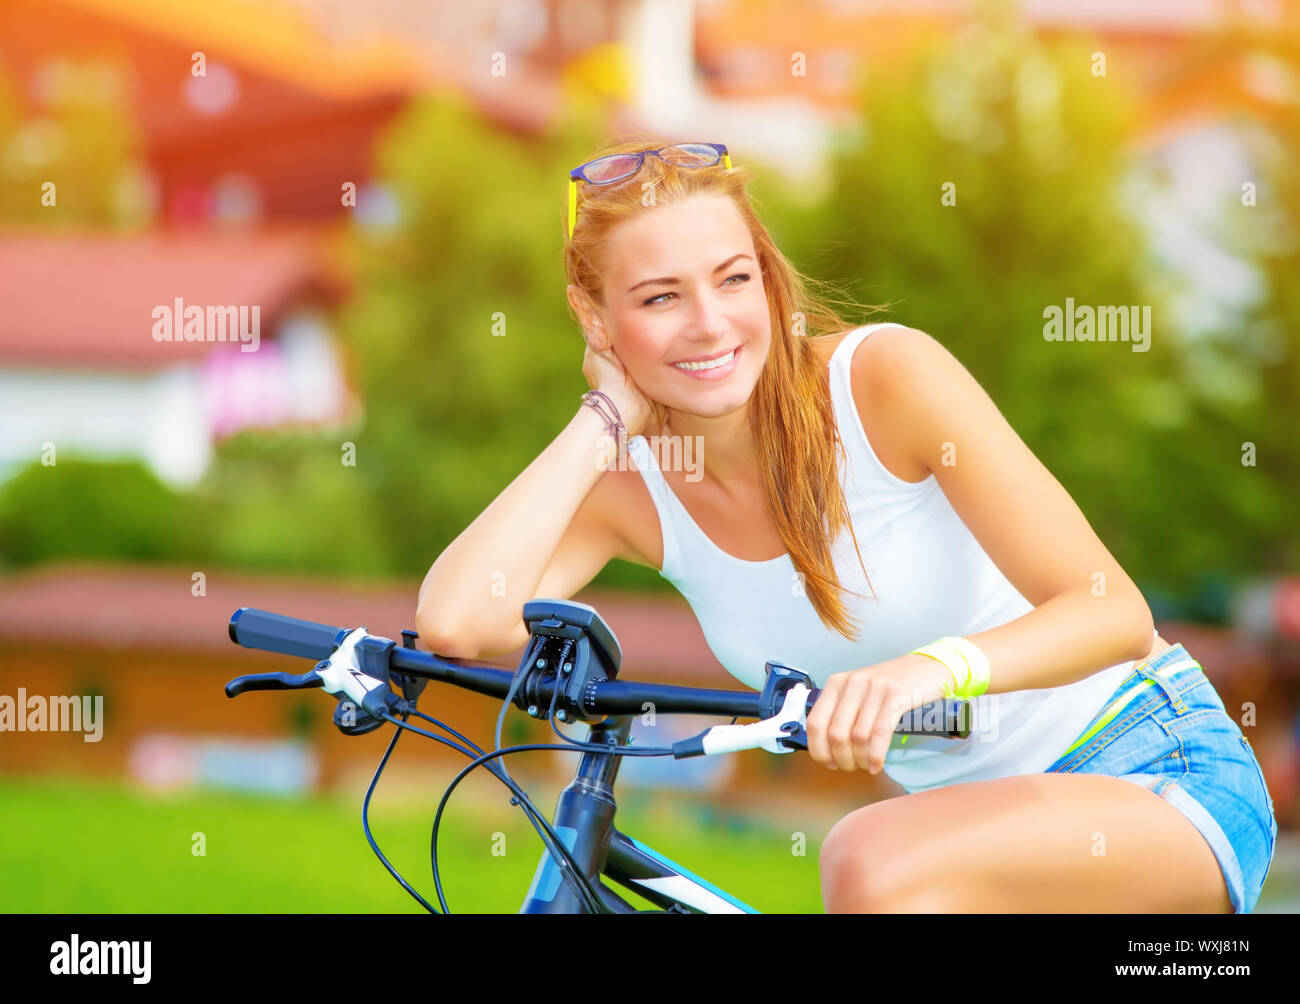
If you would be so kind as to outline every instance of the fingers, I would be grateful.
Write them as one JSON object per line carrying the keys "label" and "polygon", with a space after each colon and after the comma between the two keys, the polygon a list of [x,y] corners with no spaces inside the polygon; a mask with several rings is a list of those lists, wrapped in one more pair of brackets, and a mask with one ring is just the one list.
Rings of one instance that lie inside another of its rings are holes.
{"label": "fingers", "polygon": [[870,737],[867,743],[867,753],[864,761],[869,772],[878,773],[883,767],[894,733],[902,716],[912,704],[907,697],[891,687],[881,705]]}
{"label": "fingers", "polygon": [[827,727],[827,736],[831,754],[839,769],[850,771],[867,766],[867,750],[873,728],[883,699],[878,686],[873,686],[869,676],[854,676],[844,690],[843,696]]}
{"label": "fingers", "polygon": [[864,677],[850,673],[830,675],[805,724],[809,752],[817,762],[823,763],[830,769],[855,770],[852,752],[851,730],[859,714],[868,683]]}
{"label": "fingers", "polygon": [[812,710],[806,715],[805,728],[808,755],[816,762],[831,766],[828,744],[825,735],[825,723],[833,712],[838,700],[838,695],[841,679],[838,674],[832,674],[821,689]]}
{"label": "fingers", "polygon": [[850,771],[865,769],[874,774],[881,770],[898,720],[906,709],[907,697],[896,692],[890,680],[859,673],[844,673],[831,675],[808,717],[806,724],[809,755],[829,768]]}
{"label": "fingers", "polygon": [[590,341],[585,350],[582,369],[584,376],[592,389],[599,389],[603,383],[608,383],[602,378],[605,371],[612,370],[616,373],[621,372],[621,367],[616,358],[612,358],[610,351],[601,351],[592,347]]}

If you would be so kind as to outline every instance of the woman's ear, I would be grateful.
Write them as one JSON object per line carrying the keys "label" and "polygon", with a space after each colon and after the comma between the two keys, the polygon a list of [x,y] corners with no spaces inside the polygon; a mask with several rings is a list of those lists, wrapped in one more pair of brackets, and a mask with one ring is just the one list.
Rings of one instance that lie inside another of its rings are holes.
{"label": "woman's ear", "polygon": [[586,292],[570,283],[566,288],[566,294],[570,305],[578,319],[588,345],[595,351],[602,353],[610,350],[610,340],[599,313],[595,308]]}

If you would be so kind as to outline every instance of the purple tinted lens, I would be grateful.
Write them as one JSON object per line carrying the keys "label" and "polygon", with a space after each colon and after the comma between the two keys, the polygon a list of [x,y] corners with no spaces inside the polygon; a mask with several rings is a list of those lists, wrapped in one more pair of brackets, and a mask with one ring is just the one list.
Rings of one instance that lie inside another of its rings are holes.
{"label": "purple tinted lens", "polygon": [[677,165],[688,166],[706,166],[717,162],[720,158],[718,152],[711,147],[701,144],[681,144],[664,149],[661,154],[665,160]]}
{"label": "purple tinted lens", "polygon": [[594,183],[607,183],[629,175],[635,172],[638,166],[639,158],[633,155],[615,155],[602,158],[587,165],[584,169],[585,178]]}

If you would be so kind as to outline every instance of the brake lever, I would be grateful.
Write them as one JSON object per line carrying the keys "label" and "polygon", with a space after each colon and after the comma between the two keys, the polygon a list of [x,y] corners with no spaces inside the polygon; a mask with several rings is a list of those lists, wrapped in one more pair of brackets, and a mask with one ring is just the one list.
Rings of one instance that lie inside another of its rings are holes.
{"label": "brake lever", "polygon": [[324,682],[318,673],[313,670],[301,675],[295,675],[283,672],[245,675],[230,681],[225,685],[226,697],[233,698],[248,691],[267,690],[286,690],[319,688],[323,686]]}
{"label": "brake lever", "polygon": [[757,748],[779,754],[791,753],[796,749],[806,749],[806,737],[802,746],[797,745],[799,736],[803,736],[807,705],[810,689],[801,683],[797,683],[786,691],[781,709],[774,716],[746,725],[731,725],[715,726],[693,737],[675,742],[672,746],[674,759],[753,749]]}

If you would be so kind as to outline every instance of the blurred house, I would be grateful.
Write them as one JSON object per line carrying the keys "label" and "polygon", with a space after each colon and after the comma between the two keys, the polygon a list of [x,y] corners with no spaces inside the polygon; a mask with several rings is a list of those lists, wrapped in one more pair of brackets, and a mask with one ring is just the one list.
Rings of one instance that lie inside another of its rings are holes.
{"label": "blurred house", "polygon": [[[5,293],[4,323],[0,325],[0,475],[37,460],[57,462],[58,453],[140,458],[163,480],[179,487],[195,483],[206,470],[216,440],[245,428],[346,422],[355,410],[326,316],[339,291],[310,234],[261,230],[244,232],[158,232],[132,236],[0,232],[0,283]],[[245,308],[244,341],[236,340],[236,325],[209,324],[217,307]],[[203,311],[202,340],[184,340],[183,314],[197,309]],[[175,339],[158,340],[160,318],[174,315]]]}
{"label": "blurred house", "polygon": [[[446,85],[472,95],[485,115],[516,131],[539,129],[554,101],[523,64],[503,80],[462,68],[469,55],[429,40],[416,46],[398,30],[379,29],[346,13],[344,23],[281,2],[252,5],[234,0],[179,6],[167,0],[13,0],[0,6],[0,70],[16,87],[21,130],[9,152],[39,160],[61,128],[44,113],[55,102],[88,93],[122,102],[140,138],[129,198],[145,203],[146,234],[71,232],[51,206],[49,229],[0,229],[0,288],[7,305],[0,331],[0,479],[18,466],[68,453],[141,458],[166,482],[189,486],[203,475],[217,439],[246,427],[341,423],[355,416],[329,317],[348,281],[329,259],[332,240],[350,220],[383,227],[397,221],[398,205],[372,178],[377,138],[414,95]],[[194,331],[160,343],[155,310],[196,308],[206,313],[230,307],[257,315],[259,344],[232,345],[222,331]]]}
{"label": "blurred house", "polygon": [[[1260,124],[1277,121],[1300,95],[1300,82],[1283,62],[1222,41],[1229,29],[1265,33],[1300,29],[1300,10],[1289,4],[1226,0],[1152,0],[1139,4],[1123,1],[1027,0],[1015,5],[1038,38],[1090,40],[1115,74],[1134,82],[1140,97],[1132,140],[1133,165],[1125,191],[1127,209],[1146,231],[1155,263],[1173,279],[1170,300],[1177,330],[1190,335],[1234,329],[1240,317],[1265,296],[1264,277],[1233,249],[1241,238],[1226,232],[1231,212],[1242,208],[1243,186],[1250,182],[1249,207],[1268,202],[1261,178],[1269,145]],[[637,51],[656,71],[645,75],[643,110],[713,135],[758,139],[762,155],[815,185],[829,148],[830,124],[849,125],[857,121],[864,69],[887,73],[938,40],[958,38],[970,23],[976,5],[966,0],[883,0],[865,5],[836,1],[750,4],[740,0],[698,3],[695,20],[670,18],[682,34],[667,51],[694,51],[694,62],[666,79],[663,72],[678,65],[666,55],[661,31]],[[680,96],[670,113],[658,103]],[[1280,346],[1280,339],[1258,336],[1266,345]],[[783,114],[782,102],[798,104]]]}
{"label": "blurred house", "polygon": [[[329,317],[346,284],[327,256],[333,221],[355,212],[361,221],[391,222],[392,204],[370,182],[375,138],[427,78],[397,40],[329,42],[288,9],[268,4],[250,26],[250,6],[235,1],[182,6],[149,0],[103,3],[93,0],[14,1],[0,6],[0,68],[14,83],[30,128],[51,122],[40,117],[51,100],[87,89],[110,91],[125,105],[140,136],[138,155],[152,230],[142,233],[68,231],[51,208],[51,228],[0,231],[0,286],[8,307],[0,331],[0,473],[50,456],[50,451],[143,459],[160,478],[178,487],[192,484],[205,472],[215,441],[246,427],[337,424],[355,416]],[[220,329],[225,307],[245,311],[244,345]],[[185,310],[203,311],[205,326],[182,337]],[[156,339],[159,311],[174,318],[175,339]]]}
{"label": "blurred house", "polygon": [[[0,9],[0,62],[18,75],[24,96],[35,104],[70,71],[69,59],[111,60],[141,130],[163,220],[324,219],[342,215],[338,186],[349,180],[382,204],[384,194],[365,191],[375,139],[412,96],[441,86],[467,96],[485,117],[514,132],[541,134],[560,110],[569,87],[610,99],[611,129],[651,129],[692,138],[724,138],[739,155],[757,158],[812,186],[821,180],[837,128],[857,123],[863,69],[900,66],[924,47],[967,29],[975,11],[970,0],[882,0],[872,3],[712,0],[481,0],[474,4],[394,0],[357,5],[349,0],[272,0],[254,5],[232,0],[177,6],[165,0],[12,0]],[[1041,36],[1094,39],[1116,69],[1138,80],[1144,93],[1139,143],[1166,145],[1189,130],[1220,121],[1238,109],[1267,117],[1288,101],[1295,86],[1278,67],[1235,48],[1206,46],[1233,24],[1267,32],[1290,16],[1281,4],[1227,0],[1073,3],[1068,0],[1034,0],[1019,5],[1027,26]],[[1206,53],[1190,72],[1183,69],[1193,47]]]}

